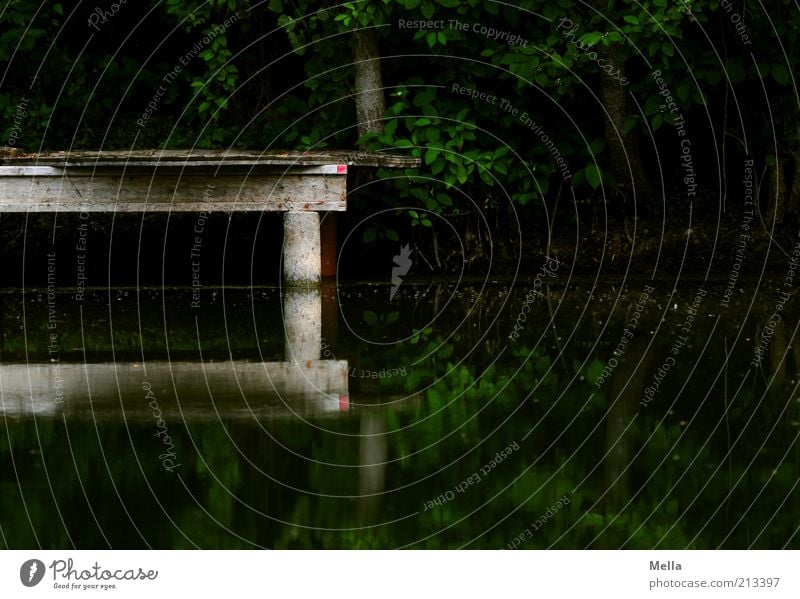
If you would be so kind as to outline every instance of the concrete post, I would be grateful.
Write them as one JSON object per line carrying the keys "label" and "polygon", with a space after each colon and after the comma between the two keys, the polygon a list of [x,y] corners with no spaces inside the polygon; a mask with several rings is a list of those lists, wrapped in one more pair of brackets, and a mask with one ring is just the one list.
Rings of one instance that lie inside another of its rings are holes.
{"label": "concrete post", "polygon": [[315,287],[320,284],[321,267],[320,222],[319,213],[312,211],[305,212],[285,212],[284,219],[283,265],[284,282],[287,287]]}
{"label": "concrete post", "polygon": [[320,289],[306,289],[304,290],[287,290],[284,300],[285,360],[292,362],[316,361],[320,359],[322,339],[322,302]]}

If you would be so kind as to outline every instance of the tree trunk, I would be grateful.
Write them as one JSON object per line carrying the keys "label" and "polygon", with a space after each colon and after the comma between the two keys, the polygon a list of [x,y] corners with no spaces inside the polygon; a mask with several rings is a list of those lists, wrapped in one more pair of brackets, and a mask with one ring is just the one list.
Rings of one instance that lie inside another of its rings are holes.
{"label": "tree trunk", "polygon": [[355,66],[355,96],[358,132],[359,137],[369,132],[381,132],[383,128],[383,119],[385,111],[385,104],[377,34],[374,29],[360,29],[354,32],[353,58]]}
{"label": "tree trunk", "polygon": [[775,224],[781,224],[784,218],[786,203],[786,180],[784,170],[784,166],[785,162],[781,156],[777,156],[775,164],[768,166],[768,173],[770,200],[770,208],[768,212],[768,218],[774,218]]}
{"label": "tree trunk", "polygon": [[794,216],[798,216],[798,203],[800,203],[800,149],[796,149],[793,153],[793,166],[794,166],[792,187],[789,202],[789,213]]}
{"label": "tree trunk", "polygon": [[625,78],[624,58],[618,47],[611,46],[606,51],[607,61],[619,70],[619,76],[613,76],[602,70],[602,83],[601,90],[603,105],[607,113],[604,123],[606,140],[609,153],[610,169],[618,186],[626,197],[632,199],[634,190],[638,200],[651,201],[656,198],[641,159],[639,136],[634,133],[624,134],[625,119],[629,114],[628,90],[619,80]]}

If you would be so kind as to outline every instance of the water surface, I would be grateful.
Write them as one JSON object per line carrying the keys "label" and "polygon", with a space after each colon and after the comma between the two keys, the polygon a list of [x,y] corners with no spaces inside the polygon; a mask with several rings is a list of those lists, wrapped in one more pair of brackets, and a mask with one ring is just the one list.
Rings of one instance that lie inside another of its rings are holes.
{"label": "water surface", "polygon": [[780,305],[779,284],[743,285],[724,303],[725,287],[697,280],[683,283],[634,281],[548,281],[550,286],[534,281],[403,284],[392,301],[387,285],[329,286],[308,307],[274,288],[204,289],[200,306],[193,306],[192,290],[126,289],[91,291],[79,302],[71,292],[21,291],[2,293],[2,433],[0,437],[0,544],[7,548],[368,548],[797,547],[800,515],[797,372],[795,298]]}

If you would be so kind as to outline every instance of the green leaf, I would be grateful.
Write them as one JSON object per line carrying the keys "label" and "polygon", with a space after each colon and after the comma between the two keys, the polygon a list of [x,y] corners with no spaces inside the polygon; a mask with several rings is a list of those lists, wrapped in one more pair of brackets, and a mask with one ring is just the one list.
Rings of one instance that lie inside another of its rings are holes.
{"label": "green leaf", "polygon": [[602,181],[602,175],[600,170],[598,166],[594,163],[590,163],[584,170],[585,176],[588,183],[595,189],[599,187]]}
{"label": "green leaf", "polygon": [[383,134],[389,136],[389,140],[393,136],[397,128],[399,120],[397,119],[390,119],[385,125],[383,130]]}
{"label": "green leaf", "polygon": [[389,313],[386,318],[386,322],[387,324],[391,324],[398,321],[400,316],[400,313],[396,311]]}
{"label": "green leaf", "polygon": [[778,83],[782,85],[788,85],[791,80],[791,75],[788,69],[782,64],[773,64],[771,68],[771,73],[774,80]]}
{"label": "green leaf", "polygon": [[654,131],[659,129],[660,127],[663,123],[664,119],[662,115],[663,114],[657,114],[655,115],[654,115],[651,122],[651,126]]}
{"label": "green leaf", "polygon": [[460,184],[465,184],[468,179],[468,171],[464,165],[459,164],[457,168],[456,177]]}
{"label": "green leaf", "polygon": [[365,243],[371,243],[376,239],[377,235],[377,231],[373,227],[369,227],[365,229],[365,230],[362,236],[362,241]]}
{"label": "green leaf", "polygon": [[580,37],[580,41],[590,46],[594,46],[603,36],[602,32],[589,32]]}
{"label": "green leaf", "polygon": [[363,317],[365,323],[370,326],[373,326],[378,323],[378,316],[373,312],[368,310],[364,312]]}
{"label": "green leaf", "polygon": [[429,165],[436,161],[440,153],[440,150],[436,148],[429,148],[425,153],[424,158],[425,164]]}
{"label": "green leaf", "polygon": [[623,17],[623,20],[628,23],[635,25],[639,25],[640,23],[639,18],[633,15],[627,15]]}
{"label": "green leaf", "polygon": [[397,232],[393,229],[386,229],[385,231],[385,235],[389,240],[394,241],[399,241],[399,236]]}
{"label": "green leaf", "polygon": [[589,151],[592,156],[596,156],[604,149],[606,144],[604,138],[596,138],[589,146]]}

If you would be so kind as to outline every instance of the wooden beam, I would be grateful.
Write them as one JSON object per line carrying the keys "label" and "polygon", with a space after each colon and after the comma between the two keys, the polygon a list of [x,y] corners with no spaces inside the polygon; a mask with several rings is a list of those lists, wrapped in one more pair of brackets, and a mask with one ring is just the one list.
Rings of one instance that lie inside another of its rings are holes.
{"label": "wooden beam", "polygon": [[260,174],[248,176],[227,173],[216,176],[211,172],[201,174],[192,169],[183,174],[165,173],[126,174],[120,175],[104,174],[93,176],[91,170],[76,172],[71,169],[45,167],[48,171],[37,174],[28,174],[15,167],[0,167],[0,212],[101,211],[133,212],[150,211],[226,211],[342,211],[346,209],[346,176],[342,174]]}
{"label": "wooden beam", "polygon": [[149,164],[159,166],[197,164],[215,167],[224,164],[269,164],[287,166],[320,165],[344,165],[366,167],[410,168],[420,165],[421,159],[387,153],[373,153],[343,150],[307,151],[279,151],[190,149],[182,150],[95,151],[91,150],[64,151],[41,153],[27,153],[20,150],[0,152],[0,160],[7,165],[76,166],[113,166],[137,164]]}

